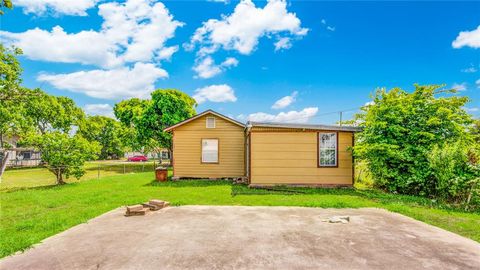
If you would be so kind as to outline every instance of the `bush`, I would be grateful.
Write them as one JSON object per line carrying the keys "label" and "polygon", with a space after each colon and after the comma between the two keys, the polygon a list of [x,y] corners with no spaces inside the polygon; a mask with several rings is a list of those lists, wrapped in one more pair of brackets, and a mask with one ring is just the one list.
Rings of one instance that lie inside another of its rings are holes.
{"label": "bush", "polygon": [[471,202],[476,203],[480,194],[480,165],[476,164],[477,156],[472,145],[466,145],[460,141],[455,143],[434,146],[428,157],[431,169],[436,179],[436,188],[437,196],[441,199],[456,203],[465,204],[467,208]]}
{"label": "bush", "polygon": [[363,132],[358,134],[354,150],[354,155],[361,160],[365,161],[375,181],[376,186],[391,192],[432,197],[437,197],[437,178],[430,164],[429,156],[435,146],[458,141],[471,142],[472,138],[467,129],[472,122],[471,116],[463,109],[469,98],[455,95],[447,95],[456,92],[452,90],[442,90],[440,86],[423,86],[415,85],[415,91],[409,93],[399,88],[395,88],[389,91],[382,89],[377,90],[373,98],[373,105],[365,106],[362,113],[357,116],[357,120],[363,128]]}

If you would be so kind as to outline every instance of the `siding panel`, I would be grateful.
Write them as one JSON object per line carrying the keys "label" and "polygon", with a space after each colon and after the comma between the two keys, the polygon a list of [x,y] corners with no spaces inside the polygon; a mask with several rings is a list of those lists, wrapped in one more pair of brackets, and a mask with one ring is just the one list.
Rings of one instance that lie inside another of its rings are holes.
{"label": "siding panel", "polygon": [[338,160],[339,166],[335,168],[317,168],[317,132],[253,132],[251,135],[251,184],[326,184],[352,184],[352,157],[351,152],[347,150],[352,146],[352,133],[348,132],[339,132],[339,147]]}
{"label": "siding panel", "polygon": [[[244,146],[245,142],[244,133],[244,128],[211,114],[208,114],[204,116],[178,127],[174,130],[173,143],[174,147],[173,151],[174,161],[174,177],[210,178],[233,177],[240,177],[245,176],[245,159]],[[219,139],[219,163],[215,164],[201,163],[201,139],[208,139],[215,138]],[[206,128],[206,117],[215,117],[215,128]]]}

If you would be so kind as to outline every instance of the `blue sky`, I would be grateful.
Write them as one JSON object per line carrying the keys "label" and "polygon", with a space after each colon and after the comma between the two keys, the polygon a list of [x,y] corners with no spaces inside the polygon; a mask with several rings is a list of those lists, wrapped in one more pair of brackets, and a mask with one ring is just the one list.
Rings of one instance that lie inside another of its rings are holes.
{"label": "blue sky", "polygon": [[[467,108],[475,117],[480,115],[480,8],[480,2],[380,2],[260,1],[163,1],[136,0],[120,1],[77,0],[67,3],[57,0],[13,0],[16,8],[2,16],[0,36],[3,44],[14,44],[22,48],[26,54],[20,58],[24,69],[24,85],[31,88],[40,87],[51,94],[69,96],[89,113],[111,115],[111,106],[123,99],[131,97],[147,97],[153,88],[177,88],[195,97],[200,104],[197,110],[213,109],[243,121],[252,120],[321,123],[332,123],[338,120],[338,114],[332,112],[357,108],[369,101],[370,94],[378,87],[401,87],[410,91],[414,84],[443,84],[460,89],[459,94],[472,98]],[[345,112],[345,118],[351,117],[355,110]]]}

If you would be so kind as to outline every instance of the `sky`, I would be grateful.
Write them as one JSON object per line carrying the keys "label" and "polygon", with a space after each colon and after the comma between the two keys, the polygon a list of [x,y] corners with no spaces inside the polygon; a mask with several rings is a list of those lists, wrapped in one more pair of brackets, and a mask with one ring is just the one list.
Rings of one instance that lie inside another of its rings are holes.
{"label": "sky", "polygon": [[448,88],[456,88],[459,95],[468,96],[471,100],[465,109],[476,117],[480,117],[480,2],[432,2],[294,1],[273,0],[265,1],[224,1],[220,0],[174,1],[134,0],[121,1],[99,0],[13,0],[15,8],[0,17],[1,25],[0,36],[2,44],[19,46],[25,52],[20,58],[23,69],[23,85],[32,88],[39,87],[51,94],[70,97],[89,114],[113,116],[112,108],[115,103],[133,97],[148,98],[154,89],[179,89],[194,97],[198,103],[197,112],[212,109],[241,121],[268,121],[333,124],[337,121],[341,110],[344,119],[348,119],[371,99],[371,94],[379,87],[391,88],[399,87],[412,92],[414,84],[443,84]]}

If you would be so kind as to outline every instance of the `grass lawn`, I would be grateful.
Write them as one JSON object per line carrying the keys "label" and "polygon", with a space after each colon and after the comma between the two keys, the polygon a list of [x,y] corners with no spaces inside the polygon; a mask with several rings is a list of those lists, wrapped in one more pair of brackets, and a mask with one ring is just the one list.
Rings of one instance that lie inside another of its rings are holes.
{"label": "grass lawn", "polygon": [[277,191],[253,190],[241,185],[234,185],[226,181],[208,181],[204,180],[158,183],[153,180],[153,173],[125,174],[105,177],[98,180],[84,181],[61,186],[52,186],[4,190],[0,192],[1,213],[0,230],[0,258],[19,250],[23,250],[47,237],[51,236],[108,211],[124,205],[139,203],[154,198],[168,200],[174,205],[246,205],[328,207],[339,208],[379,207],[403,214],[476,240],[480,242],[480,213],[466,213],[454,210],[442,209],[427,199],[409,196],[390,195],[375,191],[361,191],[350,189],[312,189],[300,188]]}
{"label": "grass lawn", "polygon": [[[86,162],[85,164],[86,174],[77,180],[76,178],[72,177],[70,179],[66,179],[66,182],[70,183],[88,180],[97,179],[101,177],[116,175],[127,173],[147,171],[153,171],[154,167],[154,161],[142,162],[127,162],[111,160],[109,161],[96,161]],[[34,187],[51,185],[55,184],[56,180],[54,174],[49,171],[45,168],[20,168],[16,169],[7,169],[2,177],[2,181],[0,184],[0,190],[25,187]]]}

